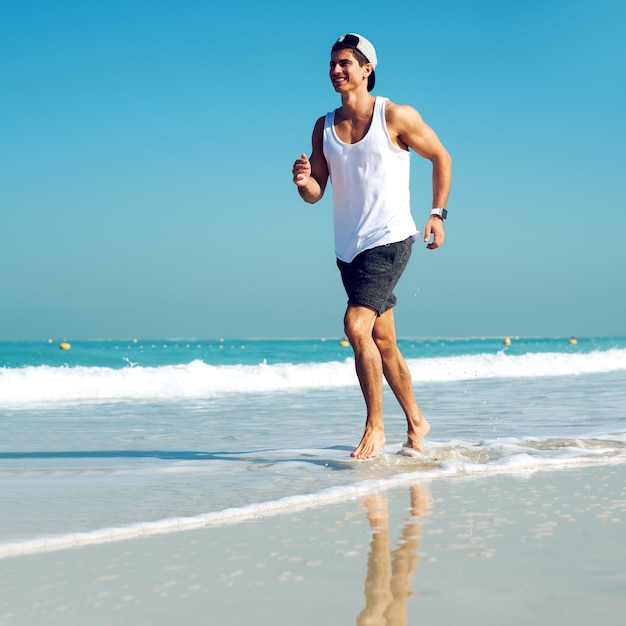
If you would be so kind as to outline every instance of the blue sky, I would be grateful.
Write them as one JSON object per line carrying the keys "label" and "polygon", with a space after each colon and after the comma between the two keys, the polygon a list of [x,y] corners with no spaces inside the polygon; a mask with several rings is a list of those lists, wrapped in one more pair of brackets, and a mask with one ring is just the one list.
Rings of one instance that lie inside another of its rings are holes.
{"label": "blue sky", "polygon": [[[495,2],[490,0],[397,3],[391,10],[368,0],[353,5],[231,2],[112,0],[106,2],[3,0],[0,11],[0,339],[321,337],[341,335],[345,299],[334,262],[330,196],[313,206],[301,202],[289,175],[294,158],[308,151],[314,120],[339,104],[327,75],[330,46],[344,32],[360,32],[376,45],[379,60],[375,94],[414,106],[437,132],[455,160],[445,247],[433,252],[418,244],[398,290],[397,326],[400,336],[593,336],[626,334],[626,245],[626,121],[626,7],[620,0]],[[430,209],[430,164],[414,156],[412,163],[413,215],[421,227]]]}

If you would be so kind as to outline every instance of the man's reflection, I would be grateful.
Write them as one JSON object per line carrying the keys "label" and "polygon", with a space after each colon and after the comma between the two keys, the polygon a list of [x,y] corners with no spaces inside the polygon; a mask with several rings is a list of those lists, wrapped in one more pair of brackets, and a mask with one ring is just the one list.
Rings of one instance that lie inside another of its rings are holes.
{"label": "man's reflection", "polygon": [[364,499],[364,504],[373,534],[370,547],[365,585],[366,605],[357,618],[357,626],[402,626],[407,624],[407,599],[416,593],[409,591],[411,578],[418,566],[418,551],[421,540],[421,525],[418,520],[429,513],[432,502],[430,491],[421,485],[415,485],[410,488],[411,518],[404,522],[397,549],[390,553],[389,542],[388,500],[384,493],[375,494]]}

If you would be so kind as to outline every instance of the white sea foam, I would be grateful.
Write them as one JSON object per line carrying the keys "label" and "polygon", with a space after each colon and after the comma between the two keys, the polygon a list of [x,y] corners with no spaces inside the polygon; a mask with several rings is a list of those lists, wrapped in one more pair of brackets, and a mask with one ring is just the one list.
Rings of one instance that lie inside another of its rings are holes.
{"label": "white sea foam", "polygon": [[[291,495],[253,504],[231,507],[203,514],[139,522],[113,527],[107,527],[85,532],[71,532],[57,535],[0,543],[0,559],[4,558],[124,540],[153,535],[165,534],[219,525],[235,524],[243,521],[284,514],[351,500],[379,491],[414,483],[426,483],[438,478],[512,475],[596,465],[609,465],[626,464],[626,433],[612,439],[568,440],[557,439],[527,440],[512,439],[486,442],[476,445],[457,441],[429,445],[426,459],[410,459],[399,455],[399,451],[386,446],[386,453],[371,461],[351,461],[353,465],[366,464],[401,468],[405,470],[382,478],[359,481],[323,489],[313,493]],[[309,450],[310,456],[329,452]]]}
{"label": "white sea foam", "polygon": [[[0,406],[16,406],[50,402],[189,399],[214,397],[231,393],[278,392],[356,386],[353,359],[342,361],[303,364],[209,365],[197,359],[187,364],[152,367],[131,366],[121,369],[102,367],[71,367],[29,366],[21,368],[0,368]],[[612,349],[578,354],[552,353],[534,353],[512,356],[503,353],[470,355],[408,360],[414,383],[499,378],[517,378],[565,376],[626,370],[626,349]]]}

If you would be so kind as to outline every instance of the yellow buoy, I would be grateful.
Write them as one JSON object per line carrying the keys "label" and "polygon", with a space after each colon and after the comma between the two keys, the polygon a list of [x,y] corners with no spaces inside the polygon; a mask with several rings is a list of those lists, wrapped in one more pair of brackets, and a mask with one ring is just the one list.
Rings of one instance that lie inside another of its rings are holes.
{"label": "yellow buoy", "polygon": [[59,348],[62,350],[69,350],[71,349],[71,345],[69,343],[65,342],[64,342],[60,344]]}
{"label": "yellow buoy", "polygon": [[340,345],[343,347],[347,347],[349,346],[349,342],[345,339],[340,341]]}
{"label": "yellow buoy", "polygon": [[575,345],[577,344],[577,340],[573,337],[572,336],[569,340],[569,342],[571,345]]}
{"label": "yellow buoy", "polygon": [[510,345],[511,344],[511,340],[510,337],[506,337],[503,342],[505,346],[506,345]]}

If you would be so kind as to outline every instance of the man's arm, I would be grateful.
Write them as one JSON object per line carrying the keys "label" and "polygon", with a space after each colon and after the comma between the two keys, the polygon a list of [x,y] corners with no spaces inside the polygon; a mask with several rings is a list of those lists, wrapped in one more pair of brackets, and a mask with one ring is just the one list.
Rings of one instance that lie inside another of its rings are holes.
{"label": "man's arm", "polygon": [[[411,148],[419,155],[431,161],[433,169],[432,174],[433,208],[445,208],[448,198],[451,183],[452,161],[450,156],[438,138],[436,134],[422,119],[418,112],[410,106],[390,103],[386,109],[388,127],[396,138],[399,146]],[[436,216],[430,216],[424,230],[424,241],[428,242],[433,234],[433,241],[427,244],[427,248],[436,249],[442,245],[445,237],[443,220]]]}
{"label": "man's arm", "polygon": [[307,202],[312,204],[320,200],[324,193],[327,183],[329,175],[327,163],[323,153],[323,137],[324,117],[318,119],[313,130],[312,143],[312,150],[310,159],[304,154],[295,161],[292,172],[293,174],[293,181],[297,186],[301,197]]}

